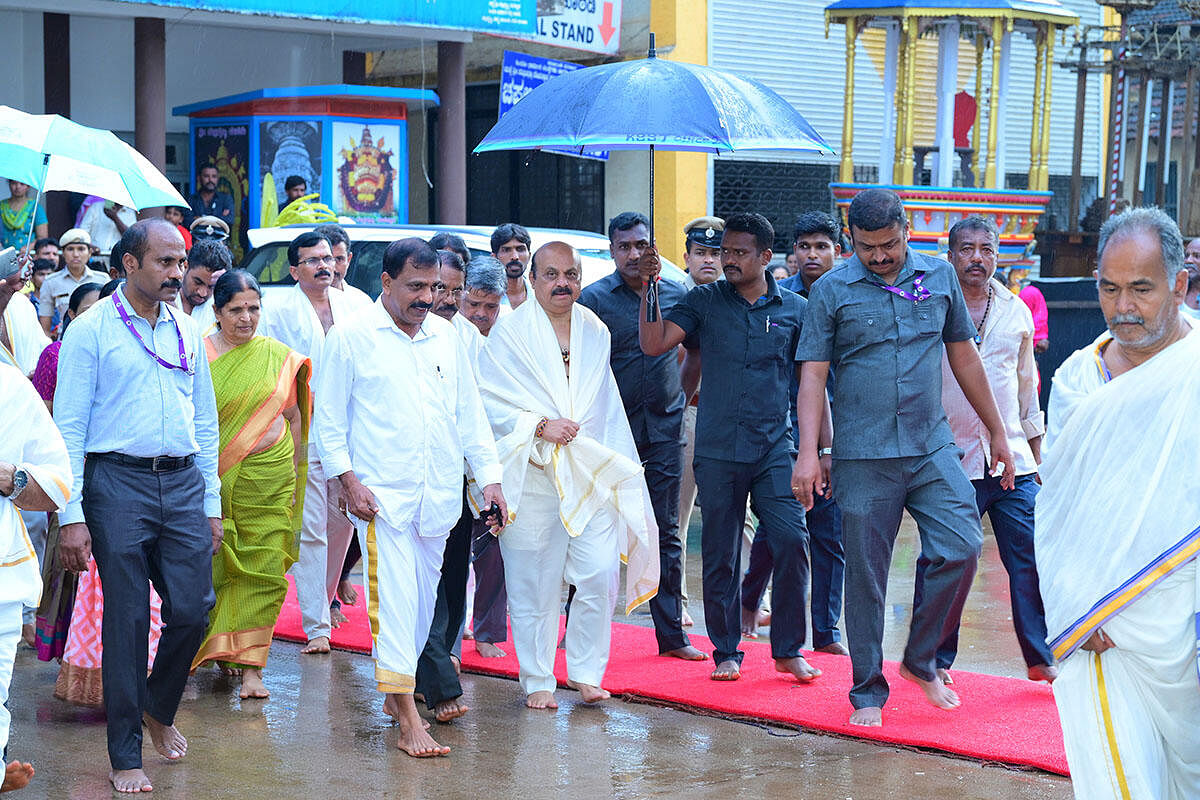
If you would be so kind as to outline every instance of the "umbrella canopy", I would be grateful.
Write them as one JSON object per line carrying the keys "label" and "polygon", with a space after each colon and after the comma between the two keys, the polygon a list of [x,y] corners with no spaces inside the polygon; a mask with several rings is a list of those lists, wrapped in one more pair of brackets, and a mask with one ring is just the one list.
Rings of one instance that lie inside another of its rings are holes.
{"label": "umbrella canopy", "polygon": [[588,149],[644,149],[696,151],[718,154],[743,150],[784,149],[836,154],[800,113],[775,92],[759,82],[714,68],[653,58],[600,65],[561,74],[536,87],[501,118],[473,152],[550,147]]}
{"label": "umbrella canopy", "polygon": [[188,204],[166,177],[140,153],[109,131],[84,126],[57,115],[34,115],[6,106],[0,106],[0,175],[28,184],[42,191],[63,190],[95,195],[135,209],[167,205],[184,206]]}

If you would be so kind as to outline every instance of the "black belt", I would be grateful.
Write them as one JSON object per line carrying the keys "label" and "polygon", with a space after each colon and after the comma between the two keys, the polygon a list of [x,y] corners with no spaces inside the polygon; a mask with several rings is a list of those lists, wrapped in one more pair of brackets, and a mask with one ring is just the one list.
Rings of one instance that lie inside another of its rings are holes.
{"label": "black belt", "polygon": [[106,452],[102,453],[88,453],[86,457],[120,464],[152,472],[166,472],[184,469],[191,466],[194,461],[194,454],[178,457],[169,456],[137,457],[115,452]]}

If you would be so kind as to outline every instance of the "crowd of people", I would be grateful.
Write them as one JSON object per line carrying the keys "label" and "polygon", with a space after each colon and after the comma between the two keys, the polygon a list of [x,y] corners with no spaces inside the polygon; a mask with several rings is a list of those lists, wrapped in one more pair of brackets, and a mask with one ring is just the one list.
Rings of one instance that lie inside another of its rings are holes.
{"label": "crowd of people", "polygon": [[[56,696],[105,708],[112,784],[120,793],[151,790],[141,755],[143,726],[161,757],[182,759],[189,745],[173,722],[190,671],[211,664],[237,678],[244,701],[270,697],[263,675],[290,571],[294,575],[308,657],[328,653],[342,603],[366,603],[382,709],[399,723],[399,749],[415,757],[446,755],[416,703],[442,724],[468,713],[457,668],[466,628],[481,656],[502,656],[508,618],[527,707],[556,709],[555,649],[565,648],[568,684],[587,703],[603,702],[614,610],[649,605],[660,656],[713,663],[713,681],[740,679],[743,639],[769,623],[774,669],[806,685],[822,677],[801,648],[850,657],[852,726],[882,726],[890,689],[883,673],[884,602],[894,543],[907,510],[921,538],[912,617],[899,671],[938,709],[958,707],[953,672],[960,618],[980,558],[986,512],[1009,577],[1013,624],[1030,680],[1053,683],[1078,796],[1190,797],[1200,793],[1200,691],[1196,675],[1198,502],[1184,479],[1200,447],[1188,413],[1200,397],[1188,311],[1200,251],[1162,211],[1138,208],[1111,218],[1101,233],[1097,279],[1108,330],[1055,374],[1048,426],[1039,403],[1036,355],[1046,337],[1026,304],[997,275],[1000,235],[990,219],[969,216],[952,226],[944,260],[913,251],[901,198],[885,188],[860,191],[848,209],[849,257],[840,224],[822,211],[799,215],[787,266],[771,270],[776,232],[761,214],[697,218],[682,231],[686,285],[664,279],[647,217],[626,211],[608,224],[613,273],[584,287],[580,253],[560,241],[533,250],[529,232],[513,222],[495,228],[489,255],[474,255],[452,234],[396,240],[383,253],[378,299],[347,283],[353,241],[337,224],[297,234],[286,251],[294,285],[266,297],[252,274],[233,268],[218,197],[201,174],[209,198],[189,249],[177,220],[130,222],[112,246],[110,275],[88,270],[88,232],[74,229],[60,237],[63,267],[48,273],[40,257],[0,286],[0,394],[11,411],[0,425],[0,700],[4,700],[19,638],[61,663]],[[711,654],[692,645],[684,575],[688,520],[697,501],[701,511],[702,605]],[[3,787],[24,786],[33,767],[12,761]],[[361,557],[363,598],[348,579]],[[473,620],[467,621],[469,573],[474,573]],[[1,711],[0,742],[8,742],[8,711]]]}

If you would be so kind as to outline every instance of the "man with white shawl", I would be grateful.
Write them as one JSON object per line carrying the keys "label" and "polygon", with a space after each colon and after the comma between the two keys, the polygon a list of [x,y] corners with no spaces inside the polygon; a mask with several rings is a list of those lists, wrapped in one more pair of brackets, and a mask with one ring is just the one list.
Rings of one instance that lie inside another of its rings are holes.
{"label": "man with white shawl", "polygon": [[1200,797],[1200,678],[1196,656],[1200,626],[1200,586],[1196,557],[1200,549],[1200,499],[1194,478],[1200,463],[1200,431],[1194,423],[1195,408],[1200,407],[1200,337],[1178,311],[1187,283],[1180,230],[1161,210],[1136,209],[1109,219],[1100,233],[1098,279],[1100,301],[1110,332],[1071,356],[1054,375],[1047,457],[1040,469],[1045,484],[1036,504],[1035,548],[1051,648],[1062,666],[1054,686],[1076,798],[1163,798],[1171,800]]}
{"label": "man with white shawl", "polygon": [[479,368],[481,393],[497,442],[511,522],[500,538],[515,650],[520,664],[520,681],[530,708],[556,708],[554,665],[563,582],[574,586],[566,645],[568,685],[579,690],[585,703],[608,698],[601,685],[609,656],[612,612],[616,601],[620,559],[627,560],[626,613],[657,594],[659,566],[656,527],[643,471],[609,361],[610,339],[606,326],[589,310],[576,303],[582,286],[579,253],[563,242],[552,242],[536,251],[530,272],[536,302],[524,303],[496,323],[481,354]]}
{"label": "man with white shawl", "polygon": [[[10,713],[5,705],[21,628],[23,604],[37,605],[42,586],[38,560],[18,510],[45,512],[65,509],[72,480],[66,447],[44,404],[26,377],[15,368],[0,363],[0,404],[5,409],[0,418],[0,752],[9,740]],[[34,772],[28,763],[14,762],[6,768],[2,790],[8,791],[25,785]]]}

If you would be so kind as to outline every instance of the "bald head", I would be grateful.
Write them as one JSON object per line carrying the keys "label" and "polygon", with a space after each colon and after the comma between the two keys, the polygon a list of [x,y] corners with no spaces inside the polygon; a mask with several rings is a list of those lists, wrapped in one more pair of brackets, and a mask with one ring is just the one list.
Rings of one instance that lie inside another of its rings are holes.
{"label": "bald head", "polygon": [[571,245],[555,240],[540,247],[533,256],[530,273],[536,299],[545,311],[552,317],[570,313],[571,307],[581,292],[582,271],[579,253]]}

